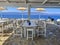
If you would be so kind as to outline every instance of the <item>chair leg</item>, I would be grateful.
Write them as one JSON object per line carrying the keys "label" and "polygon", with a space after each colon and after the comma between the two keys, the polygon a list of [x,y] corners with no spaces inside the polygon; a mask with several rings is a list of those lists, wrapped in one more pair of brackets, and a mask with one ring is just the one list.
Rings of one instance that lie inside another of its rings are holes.
{"label": "chair leg", "polygon": [[21,39],[23,37],[21,33]]}
{"label": "chair leg", "polygon": [[28,31],[27,33],[27,41],[28,39]]}

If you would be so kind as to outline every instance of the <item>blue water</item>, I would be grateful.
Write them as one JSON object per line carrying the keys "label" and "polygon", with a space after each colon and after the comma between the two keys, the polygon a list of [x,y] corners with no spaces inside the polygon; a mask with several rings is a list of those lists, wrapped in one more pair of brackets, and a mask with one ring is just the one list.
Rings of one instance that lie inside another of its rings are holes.
{"label": "blue water", "polygon": [[[19,19],[24,18],[26,18],[24,19],[28,18],[28,13],[27,12],[23,13],[15,12],[5,12],[1,13],[0,17],[5,18],[21,18]],[[56,15],[58,14],[49,14],[41,13],[39,14],[35,12],[35,14],[32,12],[30,16],[31,19],[36,19],[43,18],[48,19],[48,17],[54,18],[55,20],[60,18],[60,14]],[[2,15],[2,16],[1,17],[1,15]],[[22,16],[23,16],[23,17],[22,18]]]}
{"label": "blue water", "polygon": [[[31,8],[30,20],[31,19],[37,19],[41,18],[48,19],[48,17],[54,18],[56,20],[60,18],[60,8],[45,8],[46,12],[47,13],[41,13],[36,11],[35,8]],[[7,7],[7,10],[3,10],[2,13],[0,10],[0,17],[3,18],[21,18],[19,19],[24,18],[26,18],[24,19],[28,18],[28,11],[27,10],[23,12],[25,13],[22,13],[22,11],[17,10],[16,7]],[[23,14],[23,18],[22,16]]]}

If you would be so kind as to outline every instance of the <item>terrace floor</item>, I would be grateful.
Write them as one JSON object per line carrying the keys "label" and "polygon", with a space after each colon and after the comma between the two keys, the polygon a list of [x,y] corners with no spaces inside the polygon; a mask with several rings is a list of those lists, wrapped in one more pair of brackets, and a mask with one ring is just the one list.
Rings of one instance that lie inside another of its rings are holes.
{"label": "terrace floor", "polygon": [[12,36],[2,44],[5,45],[60,45],[60,30],[57,30],[55,34],[51,35],[48,34],[46,38],[42,37],[44,36],[36,37],[35,37],[33,41],[31,39],[27,40],[26,38],[21,38],[18,36],[12,37]]}
{"label": "terrace floor", "polygon": [[[31,39],[28,40],[26,38],[20,38],[19,36],[15,36],[15,37],[13,37],[13,34],[2,45],[60,45],[60,29],[57,28],[56,30],[47,30],[47,33],[46,34],[48,35],[46,37],[40,36],[39,37],[34,37],[34,40],[33,41]],[[5,35],[3,37],[5,38],[5,37],[8,37],[9,35]],[[0,39],[2,39],[2,37],[0,36]],[[0,40],[0,44],[2,41]],[[50,28],[49,28],[50,29]],[[11,30],[10,30],[11,31]],[[9,32],[9,31],[8,32]],[[11,33],[11,32],[10,32]],[[52,32],[52,33],[51,33]],[[50,33],[50,34],[49,33]]]}

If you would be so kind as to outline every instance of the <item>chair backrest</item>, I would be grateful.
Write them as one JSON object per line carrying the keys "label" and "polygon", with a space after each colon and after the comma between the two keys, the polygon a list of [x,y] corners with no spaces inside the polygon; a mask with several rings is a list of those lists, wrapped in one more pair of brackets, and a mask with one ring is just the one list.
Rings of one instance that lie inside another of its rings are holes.
{"label": "chair backrest", "polygon": [[34,19],[36,20],[29,20],[32,22],[36,22],[34,23],[38,24],[38,20]]}
{"label": "chair backrest", "polygon": [[44,35],[46,38],[46,23],[47,22],[40,20],[39,19],[38,26],[39,24],[37,32],[37,36],[42,35]]}
{"label": "chair backrest", "polygon": [[38,21],[38,25],[42,27],[45,27],[46,24],[45,21]]}
{"label": "chair backrest", "polygon": [[15,30],[16,35],[17,34],[21,34],[22,32],[22,27],[21,27]]}

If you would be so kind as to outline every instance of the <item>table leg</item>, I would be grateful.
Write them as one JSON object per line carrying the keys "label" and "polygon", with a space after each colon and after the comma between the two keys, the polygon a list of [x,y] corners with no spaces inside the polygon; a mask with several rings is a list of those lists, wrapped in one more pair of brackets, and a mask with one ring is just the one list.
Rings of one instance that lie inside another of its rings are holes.
{"label": "table leg", "polygon": [[24,26],[24,37],[26,37],[26,28]]}
{"label": "table leg", "polygon": [[32,28],[34,29],[33,32],[34,36],[33,34],[34,38],[35,36],[36,27]]}

